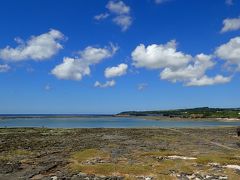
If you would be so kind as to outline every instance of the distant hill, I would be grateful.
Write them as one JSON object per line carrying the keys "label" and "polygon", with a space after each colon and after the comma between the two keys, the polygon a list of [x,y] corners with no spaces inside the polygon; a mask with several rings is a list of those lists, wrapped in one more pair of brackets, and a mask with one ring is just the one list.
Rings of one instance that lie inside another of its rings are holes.
{"label": "distant hill", "polygon": [[170,117],[189,118],[239,118],[240,120],[240,108],[216,108],[202,107],[198,107],[200,108],[183,109],[167,110],[147,111],[128,111],[117,114],[117,116],[157,116]]}

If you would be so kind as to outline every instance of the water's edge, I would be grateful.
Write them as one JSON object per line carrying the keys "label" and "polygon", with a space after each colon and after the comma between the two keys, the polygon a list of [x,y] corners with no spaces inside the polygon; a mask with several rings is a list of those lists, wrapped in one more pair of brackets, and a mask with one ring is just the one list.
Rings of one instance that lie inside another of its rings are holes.
{"label": "water's edge", "polygon": [[27,117],[29,118],[21,117],[16,118],[14,117],[2,118],[0,121],[0,128],[29,127],[36,127],[40,128],[44,127],[49,128],[183,128],[216,127],[227,127],[231,126],[233,127],[240,126],[240,121],[234,122],[236,121],[227,121],[229,122],[214,120],[188,120],[190,119],[184,120],[185,119],[178,120],[170,119],[172,120],[166,119],[157,120],[155,119],[146,119],[139,117],[123,117],[101,116],[90,116],[86,117],[86,116],[77,117],[75,116],[70,118],[66,117],[57,118],[57,117],[52,118],[52,117],[47,116],[45,117]]}

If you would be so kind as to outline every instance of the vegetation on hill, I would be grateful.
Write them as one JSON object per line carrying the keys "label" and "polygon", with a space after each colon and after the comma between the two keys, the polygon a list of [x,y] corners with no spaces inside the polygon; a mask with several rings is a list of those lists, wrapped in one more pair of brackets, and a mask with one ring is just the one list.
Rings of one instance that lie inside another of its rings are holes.
{"label": "vegetation on hill", "polygon": [[240,120],[240,108],[215,108],[203,107],[199,107],[201,108],[183,109],[169,110],[149,111],[128,111],[117,114],[119,116],[157,116],[170,117],[189,118],[239,118]]}

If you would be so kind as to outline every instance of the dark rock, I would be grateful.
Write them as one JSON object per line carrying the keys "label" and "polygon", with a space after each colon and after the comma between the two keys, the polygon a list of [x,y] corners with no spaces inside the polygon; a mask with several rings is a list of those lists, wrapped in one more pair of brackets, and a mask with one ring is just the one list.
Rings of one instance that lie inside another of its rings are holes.
{"label": "dark rock", "polygon": [[11,173],[21,170],[21,163],[19,162],[10,162],[6,161],[2,160],[4,161],[0,161],[0,173],[3,174]]}
{"label": "dark rock", "polygon": [[240,136],[240,127],[238,127],[236,131],[237,131],[237,136]]}

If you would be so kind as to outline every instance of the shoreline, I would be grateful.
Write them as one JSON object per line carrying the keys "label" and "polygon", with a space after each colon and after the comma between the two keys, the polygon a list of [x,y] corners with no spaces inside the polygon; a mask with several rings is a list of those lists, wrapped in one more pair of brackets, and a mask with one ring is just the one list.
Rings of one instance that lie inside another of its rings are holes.
{"label": "shoreline", "polygon": [[139,118],[147,120],[157,120],[162,121],[166,120],[167,121],[172,121],[170,120],[175,121],[213,121],[230,122],[240,122],[240,119],[236,118],[184,118],[174,117],[152,116],[128,116],[129,118],[133,117],[131,118]]}
{"label": "shoreline", "polygon": [[162,130],[160,129],[166,130],[170,130],[174,129],[181,130],[193,130],[193,129],[197,130],[197,129],[202,130],[206,130],[225,129],[236,129],[240,126],[236,126],[232,125],[233,126],[204,126],[192,127],[188,126],[184,127],[161,127],[157,126],[145,127],[128,127],[130,128],[122,127],[118,127],[120,128],[114,127],[85,127],[87,128],[83,127],[75,128],[77,127],[72,128],[68,128],[56,127],[57,128],[49,127],[0,127],[0,130],[32,130],[30,129],[35,130],[33,129],[40,130],[61,130],[63,131],[68,130],[72,131],[77,130],[115,130]]}
{"label": "shoreline", "polygon": [[232,122],[239,122],[240,120],[240,118],[185,118],[177,117],[159,116],[150,116],[152,115],[146,116],[141,116],[123,115],[49,115],[40,115],[18,116],[10,115],[12,116],[7,115],[9,116],[0,116],[0,120],[11,119],[23,119],[40,118],[55,119],[70,118],[68,119],[75,118],[116,118],[135,118],[147,120],[156,120],[165,121],[163,120],[170,121],[168,120],[177,121],[213,121]]}

